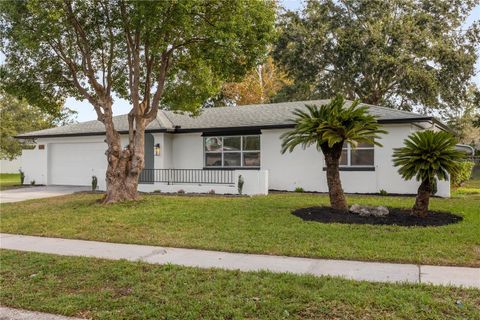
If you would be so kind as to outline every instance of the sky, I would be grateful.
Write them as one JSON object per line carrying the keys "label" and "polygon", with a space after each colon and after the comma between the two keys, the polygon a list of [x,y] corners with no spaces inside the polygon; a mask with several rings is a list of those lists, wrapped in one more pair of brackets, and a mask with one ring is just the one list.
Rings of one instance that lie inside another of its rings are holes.
{"label": "sky", "polygon": [[[86,101],[79,101],[72,98],[68,98],[66,102],[66,106],[76,111],[77,113],[76,121],[81,122],[96,119],[96,114],[91,104]],[[130,108],[129,103],[125,100],[117,98],[114,101],[114,105],[113,110],[115,115],[125,114],[129,112]],[[297,10],[302,8],[303,0],[280,0],[280,4],[286,9],[293,10]],[[480,5],[473,10],[471,14],[467,19],[464,26],[466,28],[470,26],[474,22],[472,21],[480,20]],[[474,78],[475,83],[480,87],[480,59],[478,59],[476,65],[477,74]],[[2,58],[4,57],[0,57],[0,62],[5,59]],[[478,54],[480,57],[480,50]]]}

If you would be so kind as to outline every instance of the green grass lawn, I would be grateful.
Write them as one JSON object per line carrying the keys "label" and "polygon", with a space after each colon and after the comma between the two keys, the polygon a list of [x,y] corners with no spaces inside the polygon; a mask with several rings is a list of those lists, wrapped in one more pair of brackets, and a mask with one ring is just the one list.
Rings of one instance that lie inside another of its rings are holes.
{"label": "green grass lawn", "polygon": [[20,185],[20,174],[16,173],[12,174],[0,174],[0,190],[4,190],[12,188]]}
{"label": "green grass lawn", "polygon": [[417,285],[378,284],[352,281],[326,277],[300,276],[262,272],[243,272],[190,268],[167,265],[162,266],[122,261],[110,261],[98,259],[49,255],[1,250],[0,285],[0,305],[79,317],[100,319],[292,319],[480,319],[480,290],[475,290]]}
{"label": "green grass lawn", "polygon": [[[328,224],[306,222],[291,214],[293,209],[329,203],[326,195],[283,193],[266,196],[233,198],[218,196],[177,196],[145,195],[141,201],[104,206],[95,202],[102,196],[98,194],[81,194],[2,205],[0,232],[128,243],[144,244],[238,252],[311,257],[448,265],[480,266],[480,195],[460,194],[451,199],[431,199],[431,209],[450,211],[465,217],[461,223],[439,227],[416,227]],[[410,207],[415,199],[411,197],[348,196],[349,203]]]}

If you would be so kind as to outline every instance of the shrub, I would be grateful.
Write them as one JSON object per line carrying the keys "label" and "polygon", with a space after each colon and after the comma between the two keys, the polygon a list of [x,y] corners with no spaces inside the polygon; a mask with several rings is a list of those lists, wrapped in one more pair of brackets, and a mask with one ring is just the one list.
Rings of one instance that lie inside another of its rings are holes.
{"label": "shrub", "polygon": [[241,174],[240,176],[239,174],[237,186],[238,190],[238,192],[241,196],[242,195],[244,182],[244,179]]}
{"label": "shrub", "polygon": [[20,178],[20,184],[23,185],[24,183],[25,177],[25,173],[20,169],[19,168]]}
{"label": "shrub", "polygon": [[153,193],[161,193],[161,190],[159,189],[155,190],[154,189]]}
{"label": "shrub", "polygon": [[472,174],[473,166],[474,168],[475,163],[471,161],[463,161],[465,162],[461,162],[460,167],[461,167],[459,172],[458,173],[451,176],[451,184],[456,187],[460,186],[465,182],[469,180]]}
{"label": "shrub", "polygon": [[208,193],[213,195],[214,194],[216,193],[214,189],[211,189]]}
{"label": "shrub", "polygon": [[386,190],[382,189],[379,191],[379,194],[382,196],[387,196],[388,194],[388,192]]}
{"label": "shrub", "polygon": [[92,176],[91,187],[92,187],[92,191],[95,191],[97,188],[98,184],[98,180],[96,176]]}
{"label": "shrub", "polygon": [[305,192],[303,188],[301,187],[296,187],[294,191],[294,192],[301,193]]}
{"label": "shrub", "polygon": [[185,194],[186,193],[185,190],[181,189],[176,192],[179,194]]}

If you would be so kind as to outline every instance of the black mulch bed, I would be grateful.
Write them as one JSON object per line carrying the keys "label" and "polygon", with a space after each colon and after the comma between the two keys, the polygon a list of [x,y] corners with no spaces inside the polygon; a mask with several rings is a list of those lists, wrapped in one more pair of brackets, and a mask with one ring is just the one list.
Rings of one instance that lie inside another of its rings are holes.
{"label": "black mulch bed", "polygon": [[416,217],[411,215],[411,211],[408,209],[396,208],[389,208],[389,215],[385,217],[372,217],[374,216],[363,217],[351,212],[346,213],[327,207],[309,207],[295,210],[291,213],[305,221],[314,221],[324,223],[360,224],[383,225],[412,226],[440,226],[457,223],[463,220],[462,217],[448,212],[430,211],[425,218]]}

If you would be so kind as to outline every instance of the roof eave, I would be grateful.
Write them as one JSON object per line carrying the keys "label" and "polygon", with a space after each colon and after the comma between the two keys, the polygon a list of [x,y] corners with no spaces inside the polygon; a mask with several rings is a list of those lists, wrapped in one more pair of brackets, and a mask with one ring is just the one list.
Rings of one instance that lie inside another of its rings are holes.
{"label": "roof eave", "polygon": [[[104,136],[105,132],[103,131],[101,132],[83,132],[79,133],[57,134],[37,134],[19,135],[13,137],[16,139],[27,139],[48,138],[52,138],[71,137],[94,136]],[[148,130],[144,130],[148,133],[161,132],[165,132],[168,130],[166,129],[152,129]],[[129,134],[128,130],[121,130],[117,132],[120,134]]]}
{"label": "roof eave", "polygon": [[[259,130],[294,128],[295,124],[293,123],[285,123],[283,124],[262,125],[254,126],[245,126],[223,127],[192,128],[186,128],[176,127],[172,129],[168,129],[164,128],[160,129],[148,129],[144,132],[151,133],[163,133],[167,132],[172,133],[182,133],[205,132],[221,132],[249,130]],[[422,122],[431,122],[437,125],[444,130],[451,132],[453,131],[451,129],[440,121],[433,117],[410,117],[406,118],[384,119],[379,119],[378,122],[382,124],[396,124]],[[83,132],[81,133],[59,134],[41,134],[19,135],[14,137],[17,139],[25,139],[48,138],[74,137],[91,136],[101,136],[105,135],[105,132]],[[128,134],[128,131],[124,130],[118,132],[121,134]]]}

